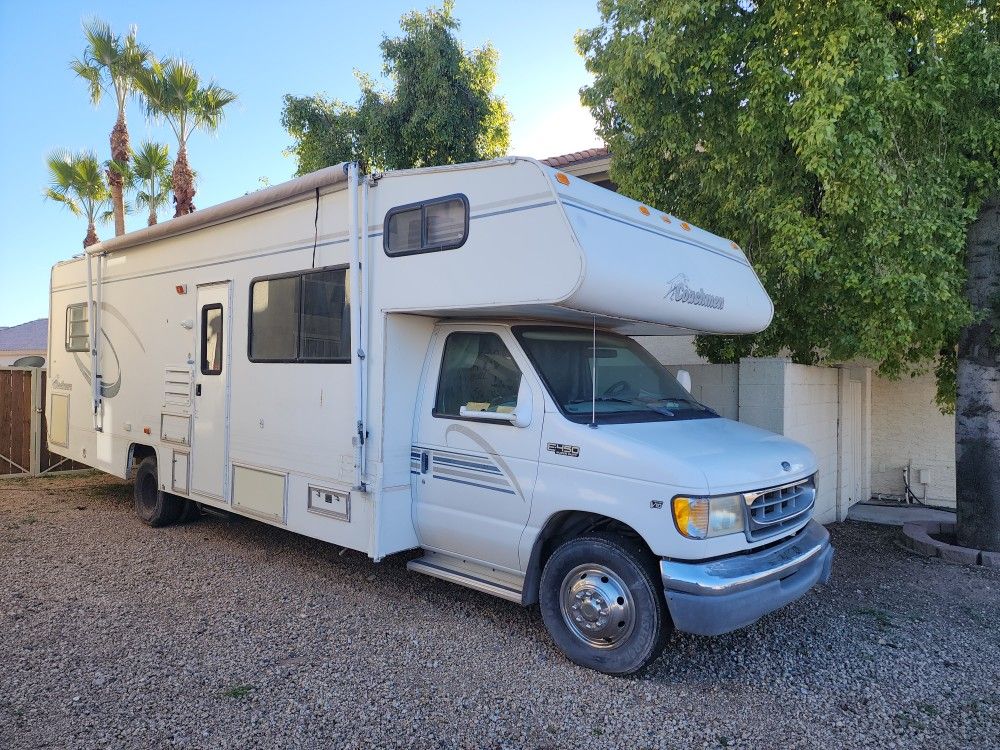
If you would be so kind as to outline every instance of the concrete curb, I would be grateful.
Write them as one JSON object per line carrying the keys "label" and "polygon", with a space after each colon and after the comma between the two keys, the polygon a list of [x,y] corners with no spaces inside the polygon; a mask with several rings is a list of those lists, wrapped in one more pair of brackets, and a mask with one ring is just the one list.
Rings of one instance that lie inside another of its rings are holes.
{"label": "concrete curb", "polygon": [[952,562],[969,565],[981,565],[1000,570],[1000,553],[984,551],[953,545],[934,539],[929,535],[943,533],[954,534],[956,524],[932,522],[912,522],[902,525],[902,542],[903,546],[918,554],[928,557],[935,557]]}

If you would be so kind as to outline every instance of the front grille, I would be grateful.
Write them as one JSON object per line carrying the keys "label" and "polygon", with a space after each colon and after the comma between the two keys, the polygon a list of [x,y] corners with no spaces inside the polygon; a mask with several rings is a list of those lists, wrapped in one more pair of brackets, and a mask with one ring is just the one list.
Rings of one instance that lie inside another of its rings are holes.
{"label": "front grille", "polygon": [[744,494],[744,499],[748,503],[749,517],[748,537],[752,541],[763,539],[779,533],[801,522],[814,504],[816,495],[815,475],[795,483]]}

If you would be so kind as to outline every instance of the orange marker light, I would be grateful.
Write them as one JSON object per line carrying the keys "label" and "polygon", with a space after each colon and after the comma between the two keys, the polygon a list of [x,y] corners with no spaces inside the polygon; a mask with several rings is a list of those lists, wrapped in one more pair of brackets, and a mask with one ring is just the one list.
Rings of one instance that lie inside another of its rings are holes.
{"label": "orange marker light", "polygon": [[143,432],[147,435],[151,434],[151,428],[149,427],[144,427]]}
{"label": "orange marker light", "polygon": [[739,250],[740,248],[738,244],[731,240],[730,244],[732,249],[735,250]]}
{"label": "orange marker light", "polygon": [[175,288],[178,295],[183,295],[187,293],[187,286],[184,284],[178,284]]}
{"label": "orange marker light", "polygon": [[650,215],[650,210],[645,206],[640,206],[639,210],[643,215],[648,216]]}
{"label": "orange marker light", "polygon": [[556,174],[556,179],[560,184],[568,186],[569,184],[569,177],[563,173],[560,172]]}
{"label": "orange marker light", "polygon": [[691,231],[691,225],[686,222],[681,222],[681,228],[685,231]]}
{"label": "orange marker light", "polygon": [[668,215],[664,214],[665,215],[661,215],[661,217],[662,221],[668,224],[672,223],[672,221]]}

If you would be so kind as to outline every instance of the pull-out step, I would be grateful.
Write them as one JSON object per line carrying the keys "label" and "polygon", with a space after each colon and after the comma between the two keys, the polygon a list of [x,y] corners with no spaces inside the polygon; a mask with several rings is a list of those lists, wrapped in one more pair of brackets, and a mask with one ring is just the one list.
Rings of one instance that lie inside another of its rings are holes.
{"label": "pull-out step", "polygon": [[450,555],[425,550],[424,556],[407,562],[407,569],[454,583],[518,603],[522,600],[523,577]]}

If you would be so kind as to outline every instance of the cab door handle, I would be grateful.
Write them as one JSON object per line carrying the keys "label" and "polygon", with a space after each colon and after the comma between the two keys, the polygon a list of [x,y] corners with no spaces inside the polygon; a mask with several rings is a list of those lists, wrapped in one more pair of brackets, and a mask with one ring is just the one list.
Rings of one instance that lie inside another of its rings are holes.
{"label": "cab door handle", "polygon": [[201,396],[202,394],[202,386],[199,382],[199,384],[196,384],[195,391],[195,395],[197,396]]}
{"label": "cab door handle", "polygon": [[421,473],[426,474],[429,468],[429,454],[427,451],[423,451],[421,455]]}

